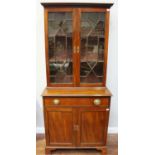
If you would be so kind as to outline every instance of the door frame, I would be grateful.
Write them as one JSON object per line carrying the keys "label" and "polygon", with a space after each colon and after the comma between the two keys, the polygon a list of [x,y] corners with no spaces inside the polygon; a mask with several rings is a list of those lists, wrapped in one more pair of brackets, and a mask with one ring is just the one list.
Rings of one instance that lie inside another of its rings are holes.
{"label": "door frame", "polygon": [[105,34],[104,45],[104,55],[103,72],[103,78],[102,83],[80,83],[80,51],[77,54],[77,66],[78,70],[77,77],[77,86],[84,87],[93,87],[97,86],[104,87],[106,84],[107,68],[108,49],[108,44],[109,28],[109,12],[110,10],[106,8],[92,8],[86,7],[88,8],[78,8],[78,18],[79,16],[78,21],[77,28],[78,32],[77,36],[78,42],[77,40],[77,45],[79,48],[80,49],[80,41],[81,43],[80,38],[81,40],[80,33],[81,13],[84,12],[104,12],[105,14],[105,30],[104,28],[105,33],[104,36]]}
{"label": "door frame", "polygon": [[[76,58],[74,50],[75,44],[76,42],[75,37],[76,39],[75,35],[76,37],[75,31],[76,27],[75,27],[76,25],[75,21],[76,21],[75,19],[76,15],[74,9],[75,8],[57,8],[45,7],[44,12],[44,23],[45,39],[45,51],[46,67],[46,72],[47,86],[49,87],[53,86],[51,87],[64,87],[75,86],[76,82],[76,75],[75,71],[76,65]],[[51,83],[50,81],[50,77],[49,60],[49,51],[48,34],[48,13],[50,13],[51,12],[72,12],[72,52],[73,68],[73,79],[72,83]]]}

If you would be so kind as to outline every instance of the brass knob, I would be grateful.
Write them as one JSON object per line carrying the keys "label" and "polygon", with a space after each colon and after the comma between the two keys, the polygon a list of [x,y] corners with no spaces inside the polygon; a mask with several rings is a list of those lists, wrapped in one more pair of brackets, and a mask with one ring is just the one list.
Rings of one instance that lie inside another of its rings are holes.
{"label": "brass knob", "polygon": [[58,99],[54,99],[53,102],[53,104],[58,105],[60,102],[60,100]]}
{"label": "brass knob", "polygon": [[94,105],[100,105],[101,104],[101,100],[99,99],[95,99],[94,101]]}
{"label": "brass knob", "polygon": [[77,53],[79,53],[80,49],[78,45],[77,49]]}

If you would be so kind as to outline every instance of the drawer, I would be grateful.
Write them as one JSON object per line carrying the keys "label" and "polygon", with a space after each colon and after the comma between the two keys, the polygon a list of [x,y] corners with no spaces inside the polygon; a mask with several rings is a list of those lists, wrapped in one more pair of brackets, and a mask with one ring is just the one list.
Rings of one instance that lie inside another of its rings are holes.
{"label": "drawer", "polygon": [[104,98],[98,97],[100,98],[95,97],[91,98],[92,97],[88,98],[77,98],[73,97],[71,98],[67,98],[55,97],[57,98],[51,97],[46,97],[45,96],[44,101],[45,106],[109,106],[109,104],[110,98],[108,97],[102,97]]}

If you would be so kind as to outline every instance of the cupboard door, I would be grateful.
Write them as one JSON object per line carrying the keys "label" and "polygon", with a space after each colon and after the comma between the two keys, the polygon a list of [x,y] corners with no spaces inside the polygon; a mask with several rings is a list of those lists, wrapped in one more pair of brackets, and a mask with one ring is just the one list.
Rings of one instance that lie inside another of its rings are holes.
{"label": "cupboard door", "polygon": [[56,9],[53,8],[49,9],[45,9],[45,32],[46,56],[47,76],[48,86],[66,86],[70,85],[70,86],[74,84],[74,78],[73,61],[74,63],[73,56],[73,42],[74,44],[73,38],[74,32],[73,28],[74,20],[73,21],[74,17],[73,9],[70,8],[66,9],[62,8]]}
{"label": "cupboard door", "polygon": [[108,119],[109,111],[106,111],[110,109],[107,109],[107,110],[103,108],[97,108],[91,107],[93,108],[80,108],[79,113],[79,124],[80,128],[78,138],[78,145],[82,147],[83,146],[87,147],[96,146],[104,146],[106,143],[106,139],[108,123]]}
{"label": "cupboard door", "polygon": [[104,64],[106,59],[105,54],[105,24],[106,20],[105,11],[100,9],[81,9],[80,24],[80,38],[79,42],[80,48],[80,85],[83,86],[87,86],[100,85],[104,85],[104,77],[105,71],[104,73],[105,64]]}
{"label": "cupboard door", "polygon": [[74,137],[73,126],[74,116],[72,108],[53,108],[50,107],[46,108],[46,114],[45,119],[47,132],[46,130],[46,136],[48,145],[55,146],[73,146],[74,144]]}

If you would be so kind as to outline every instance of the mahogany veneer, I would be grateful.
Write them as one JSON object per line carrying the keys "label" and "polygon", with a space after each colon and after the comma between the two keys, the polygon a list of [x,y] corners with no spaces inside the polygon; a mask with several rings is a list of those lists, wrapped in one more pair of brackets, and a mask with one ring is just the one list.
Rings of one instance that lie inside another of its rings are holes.
{"label": "mahogany veneer", "polygon": [[112,95],[110,91],[105,87],[90,87],[92,88],[88,87],[47,87],[44,91],[42,95],[45,96],[69,96],[74,97],[72,96],[76,97],[78,96],[80,97],[85,96],[83,97],[96,96],[110,96]]}
{"label": "mahogany veneer", "polygon": [[[45,126],[46,132],[46,149],[47,155],[52,150],[58,148],[95,148],[100,149],[105,153],[105,149],[107,134],[109,115],[111,94],[107,88],[81,88],[83,89],[78,88],[74,88],[46,88],[43,93],[44,109]],[[99,105],[93,104],[96,99],[101,101]],[[57,104],[54,103],[55,100],[59,100],[59,103]]]}
{"label": "mahogany veneer", "polygon": [[[46,145],[45,150],[46,154],[51,154],[54,149],[70,149],[95,148],[102,151],[102,154],[106,155],[106,143],[110,108],[111,92],[106,87],[106,72],[107,68],[108,46],[109,22],[109,9],[114,4],[110,3],[95,4],[91,3],[41,3],[44,7],[45,37],[46,75],[47,73],[47,87],[42,94],[43,98],[44,117],[45,129]],[[96,44],[92,40],[93,36],[97,38]],[[86,31],[88,35],[81,35],[82,31]],[[90,39],[92,43],[88,43]]]}

